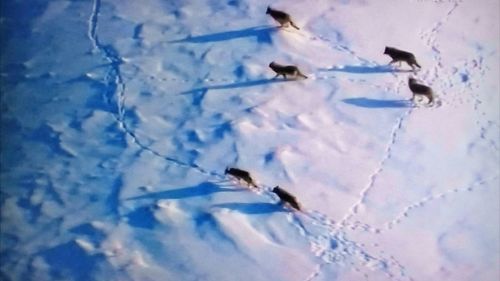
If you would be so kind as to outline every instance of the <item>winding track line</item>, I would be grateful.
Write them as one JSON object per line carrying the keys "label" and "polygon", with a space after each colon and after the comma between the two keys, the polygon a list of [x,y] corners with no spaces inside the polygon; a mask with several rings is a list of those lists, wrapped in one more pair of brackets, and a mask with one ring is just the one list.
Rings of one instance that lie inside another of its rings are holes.
{"label": "winding track line", "polygon": [[[145,145],[127,124],[124,117],[126,112],[125,105],[125,94],[126,86],[123,80],[120,70],[120,66],[123,62],[117,51],[110,45],[105,45],[100,42],[98,35],[98,19],[101,7],[101,0],[93,0],[92,12],[89,21],[89,25],[88,36],[92,43],[93,50],[99,52],[109,63],[109,69],[105,77],[107,91],[103,95],[109,106],[114,108],[113,115],[119,126],[132,140],[140,149],[151,152],[154,155],[183,168],[193,169],[203,174],[220,179],[225,177],[219,173],[209,171],[194,163],[190,164],[160,153]],[[117,101],[114,100],[116,96]]]}

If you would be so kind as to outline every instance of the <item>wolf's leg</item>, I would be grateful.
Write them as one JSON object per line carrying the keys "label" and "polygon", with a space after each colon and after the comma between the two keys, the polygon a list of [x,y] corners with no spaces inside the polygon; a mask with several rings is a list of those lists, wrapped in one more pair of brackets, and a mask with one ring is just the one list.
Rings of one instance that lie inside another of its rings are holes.
{"label": "wolf's leg", "polygon": [[415,107],[419,107],[420,104],[418,100],[418,97],[414,94],[411,100],[412,102],[412,107],[417,108]]}
{"label": "wolf's leg", "polygon": [[414,72],[416,73],[418,69],[417,66],[419,65],[414,62],[407,62],[408,65],[412,68],[413,72]]}
{"label": "wolf's leg", "polygon": [[432,95],[427,95],[426,97],[428,101],[428,105],[430,105],[434,104],[434,99]]}

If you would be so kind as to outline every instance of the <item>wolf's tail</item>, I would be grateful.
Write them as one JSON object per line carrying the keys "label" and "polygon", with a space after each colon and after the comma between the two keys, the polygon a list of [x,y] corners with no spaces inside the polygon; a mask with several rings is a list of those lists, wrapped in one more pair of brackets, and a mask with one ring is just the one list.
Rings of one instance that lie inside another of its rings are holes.
{"label": "wolf's tail", "polygon": [[295,25],[293,21],[290,21],[290,25],[296,29],[299,30],[301,29]]}
{"label": "wolf's tail", "polygon": [[298,73],[297,71],[297,75],[306,79],[308,78],[308,77],[299,71]]}
{"label": "wolf's tail", "polygon": [[248,183],[249,186],[252,186],[258,189],[259,189],[259,187],[252,179],[251,182]]}

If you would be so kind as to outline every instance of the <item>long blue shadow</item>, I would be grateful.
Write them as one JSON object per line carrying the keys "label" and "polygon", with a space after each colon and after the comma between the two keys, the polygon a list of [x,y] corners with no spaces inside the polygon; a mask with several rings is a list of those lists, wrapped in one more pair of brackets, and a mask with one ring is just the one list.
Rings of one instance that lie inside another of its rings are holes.
{"label": "long blue shadow", "polygon": [[92,255],[88,253],[79,245],[75,241],[71,241],[64,244],[59,245],[49,249],[41,251],[39,254],[49,266],[49,273],[53,279],[51,280],[60,280],[62,276],[71,276],[71,280],[81,281],[92,280],[93,272],[99,269],[109,269],[110,264],[105,259],[104,255],[98,254]]}
{"label": "long blue shadow", "polygon": [[237,192],[242,190],[227,188],[223,188],[213,183],[206,182],[195,186],[182,188],[152,193],[147,194],[139,196],[127,198],[126,200],[152,199],[180,199],[192,197],[203,196],[219,192]]}
{"label": "long blue shadow", "polygon": [[279,29],[277,27],[261,26],[255,26],[257,27],[252,27],[238,30],[228,31],[197,36],[190,36],[183,39],[171,41],[168,43],[204,43],[225,41],[230,40],[247,37],[253,37],[257,38],[258,42],[263,43],[271,43],[271,34]]}
{"label": "long blue shadow", "polygon": [[351,98],[342,100],[344,102],[348,104],[366,108],[400,108],[411,107],[412,105],[410,101],[408,100],[384,100],[364,98]]}
{"label": "long blue shadow", "polygon": [[276,203],[223,203],[212,206],[218,208],[223,208],[235,210],[242,213],[247,214],[264,214],[278,212],[288,212],[284,208],[282,204]]}
{"label": "long blue shadow", "polygon": [[348,66],[335,67],[327,69],[320,69],[323,71],[331,71],[342,72],[358,74],[382,73],[395,73],[408,72],[412,72],[412,70],[404,70],[392,68],[391,66],[387,65],[366,66],[360,65],[346,65]]}
{"label": "long blue shadow", "polygon": [[202,87],[193,89],[188,91],[183,92],[179,93],[183,95],[186,94],[190,94],[200,92],[204,92],[208,90],[217,90],[230,89],[239,88],[252,87],[267,84],[276,83],[280,83],[294,81],[296,81],[292,79],[262,79],[258,80],[255,80],[242,82],[238,82],[229,84],[217,85]]}

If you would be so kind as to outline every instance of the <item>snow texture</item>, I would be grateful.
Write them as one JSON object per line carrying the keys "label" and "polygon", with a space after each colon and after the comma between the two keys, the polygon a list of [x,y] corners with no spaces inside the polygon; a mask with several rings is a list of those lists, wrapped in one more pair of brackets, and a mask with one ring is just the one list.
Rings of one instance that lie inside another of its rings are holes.
{"label": "snow texture", "polygon": [[[494,281],[500,279],[499,168],[500,155],[499,8],[498,0],[331,0],[289,1],[236,0],[50,1],[44,0],[22,1],[1,0],[1,180],[0,280],[105,280],[230,281],[475,280]],[[413,52],[423,69],[414,73],[405,63],[388,66],[390,58],[382,53],[386,45]],[[424,101],[410,102],[412,95],[407,85],[410,75],[432,88],[438,100],[428,107]],[[268,66],[271,61],[298,66],[309,79],[272,79],[275,74]],[[281,27],[265,13],[267,5],[288,12],[300,29]],[[249,171],[260,187],[252,189],[224,173],[225,167],[236,167]],[[281,203],[271,189],[278,185],[296,196],[303,208],[300,213]]]}

